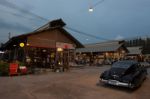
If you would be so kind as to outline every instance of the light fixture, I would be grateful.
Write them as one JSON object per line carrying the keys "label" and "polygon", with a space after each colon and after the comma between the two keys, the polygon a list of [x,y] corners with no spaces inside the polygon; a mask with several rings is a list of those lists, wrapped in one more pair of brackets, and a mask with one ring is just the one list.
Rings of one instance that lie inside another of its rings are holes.
{"label": "light fixture", "polygon": [[57,48],[58,53],[59,52],[63,51],[63,49],[61,48]]}
{"label": "light fixture", "polygon": [[46,50],[44,49],[41,51],[46,52]]}
{"label": "light fixture", "polygon": [[93,6],[88,9],[90,11],[88,12],[93,12],[93,9],[97,6],[105,1],[106,0],[99,0],[99,1],[92,5],[90,6]]}
{"label": "light fixture", "polygon": [[93,12],[93,8],[91,6],[89,9],[89,12]]}
{"label": "light fixture", "polygon": [[29,46],[31,44],[28,43],[25,45]]}
{"label": "light fixture", "polygon": [[3,54],[5,52],[1,51],[0,50],[0,54]]}
{"label": "light fixture", "polygon": [[24,43],[20,43],[19,45],[20,47],[24,47],[26,45]]}

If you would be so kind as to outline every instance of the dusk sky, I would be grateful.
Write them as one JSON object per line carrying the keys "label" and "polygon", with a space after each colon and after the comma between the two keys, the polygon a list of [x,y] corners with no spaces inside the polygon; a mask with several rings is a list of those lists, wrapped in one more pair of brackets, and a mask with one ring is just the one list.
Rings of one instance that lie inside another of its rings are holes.
{"label": "dusk sky", "polygon": [[[82,43],[87,43],[100,42],[105,40],[124,39],[134,37],[145,36],[149,36],[150,32],[150,0],[0,0],[0,42],[6,42],[8,39],[8,33],[11,32],[11,36],[14,36],[26,33],[31,32],[41,26],[48,22],[48,20],[51,21],[57,19],[62,18],[67,25],[66,26],[74,29],[81,32],[92,35],[98,37],[96,38],[84,35],[81,34],[83,33],[79,33],[69,30],[66,28],[69,33],[70,33]],[[94,10],[93,12],[89,12],[87,8],[94,6]]]}

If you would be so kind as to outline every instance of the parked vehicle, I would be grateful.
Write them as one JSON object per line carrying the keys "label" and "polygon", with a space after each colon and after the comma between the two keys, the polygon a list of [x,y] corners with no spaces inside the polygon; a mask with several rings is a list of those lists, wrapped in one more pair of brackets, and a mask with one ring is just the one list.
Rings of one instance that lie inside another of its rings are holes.
{"label": "parked vehicle", "polygon": [[150,67],[150,63],[146,62],[140,62],[140,65],[146,67],[146,68]]}
{"label": "parked vehicle", "polygon": [[117,86],[121,86],[131,88],[135,88],[140,86],[144,80],[145,79],[146,79],[147,72],[146,68],[140,65],[139,62],[131,60],[123,60],[125,61],[120,61],[113,63],[112,67],[108,70],[104,71],[100,76],[100,82],[108,84]]}

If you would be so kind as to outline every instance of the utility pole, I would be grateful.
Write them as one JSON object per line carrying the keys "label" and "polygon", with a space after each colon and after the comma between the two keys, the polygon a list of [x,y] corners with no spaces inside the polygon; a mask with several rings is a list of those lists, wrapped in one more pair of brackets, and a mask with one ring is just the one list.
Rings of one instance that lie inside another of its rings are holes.
{"label": "utility pole", "polygon": [[11,37],[11,33],[9,31],[8,36],[9,41]]}
{"label": "utility pole", "polygon": [[[9,50],[9,59],[8,59],[10,62],[11,58],[11,52]],[[8,36],[9,41],[11,37],[11,33],[9,31]]]}

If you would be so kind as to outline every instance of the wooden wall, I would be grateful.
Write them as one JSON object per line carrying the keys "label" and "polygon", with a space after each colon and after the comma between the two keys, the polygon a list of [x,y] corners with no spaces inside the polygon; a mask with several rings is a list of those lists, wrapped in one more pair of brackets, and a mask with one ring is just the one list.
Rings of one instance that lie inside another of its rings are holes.
{"label": "wooden wall", "polygon": [[42,32],[31,35],[27,38],[27,44],[28,42],[29,46],[38,47],[55,48],[56,48],[56,42],[70,43],[71,44],[75,45],[73,41],[66,35],[62,32],[57,29],[53,30],[49,30],[43,31]]}

